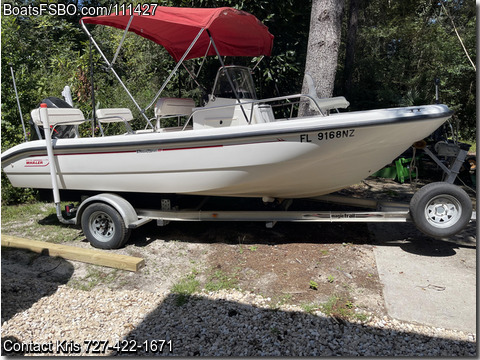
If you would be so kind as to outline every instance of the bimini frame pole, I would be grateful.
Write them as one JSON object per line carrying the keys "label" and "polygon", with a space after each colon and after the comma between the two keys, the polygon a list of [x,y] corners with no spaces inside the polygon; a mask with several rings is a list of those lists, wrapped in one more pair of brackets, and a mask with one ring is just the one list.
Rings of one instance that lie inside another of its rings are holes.
{"label": "bimini frame pole", "polygon": [[142,115],[151,127],[153,130],[154,126],[146,115],[144,110],[139,105],[133,96],[123,82],[112,66],[112,65],[108,60],[105,55],[102,51],[99,46],[96,42],[91,34],[86,27],[83,21],[84,20],[80,20],[83,29],[93,44],[99,52],[105,62],[110,70],[114,75],[117,79],[128,95]]}
{"label": "bimini frame pole", "polygon": [[245,110],[241,102],[232,80],[229,74],[226,70],[225,64],[223,60],[209,31],[207,29],[207,32],[210,38],[210,41],[213,46],[216,53],[221,64],[221,66],[224,70],[235,97],[248,124],[251,122],[245,111]]}
{"label": "bimini frame pole", "polygon": [[130,17],[129,21],[124,31],[123,37],[122,38],[119,44],[115,54],[111,62],[111,67],[114,64],[119,54],[121,48],[125,39],[130,26],[133,20],[133,13]]}
{"label": "bimini frame pole", "polygon": [[201,28],[197,35],[183,55],[182,57],[171,72],[157,93],[152,101],[144,110],[145,111],[151,107],[157,100],[161,94],[168,83],[177,71],[178,69],[182,64],[184,60],[198,40],[201,35],[205,29]]}
{"label": "bimini frame pole", "polygon": [[89,45],[89,58],[90,74],[91,90],[92,112],[92,137],[96,136],[95,135],[95,127],[97,126],[96,111],[95,93],[94,84],[94,68],[92,50],[92,42],[90,38]]}
{"label": "bimini frame pole", "polygon": [[198,77],[203,66],[206,59],[208,53],[210,49],[212,43],[210,42],[212,41],[210,41],[206,51],[199,68],[196,75],[194,76],[198,78]]}

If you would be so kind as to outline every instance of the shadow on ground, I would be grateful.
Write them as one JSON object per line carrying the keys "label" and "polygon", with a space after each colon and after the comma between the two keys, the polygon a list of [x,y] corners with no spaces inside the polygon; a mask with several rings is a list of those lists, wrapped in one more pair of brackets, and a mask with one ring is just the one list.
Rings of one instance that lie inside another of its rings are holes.
{"label": "shadow on ground", "polygon": [[[360,355],[447,356],[472,356],[476,354],[475,342],[461,341],[442,338],[433,335],[420,335],[414,332],[393,330],[380,327],[374,327],[302,312],[267,309],[243,304],[239,301],[220,299],[214,300],[199,296],[190,297],[185,305],[178,306],[175,294],[169,296],[123,339],[128,343],[149,344],[150,348],[136,349],[137,355],[216,356],[356,356]],[[158,340],[164,340],[162,352],[158,346],[152,352],[151,344],[159,344]],[[117,355],[128,355],[128,352]]]}
{"label": "shadow on ground", "polygon": [[[72,264],[61,258],[42,255],[25,250],[10,248],[2,248],[1,257],[1,318],[2,324],[9,320],[17,314],[26,310],[43,297],[49,296],[56,292],[59,285],[67,283],[73,274],[74,270]],[[18,341],[13,336],[2,337],[2,355],[4,355],[4,342],[6,341],[12,344]]]}
{"label": "shadow on ground", "polygon": [[398,247],[408,253],[421,256],[432,257],[448,257],[456,255],[459,249],[476,249],[476,222],[471,222],[463,231],[456,235],[443,239],[439,239],[433,238],[422,233],[416,229],[413,223],[408,223],[386,224],[373,224],[369,225],[369,229],[375,233],[378,229],[382,229],[380,236],[373,237],[371,243],[377,246],[386,247]]}

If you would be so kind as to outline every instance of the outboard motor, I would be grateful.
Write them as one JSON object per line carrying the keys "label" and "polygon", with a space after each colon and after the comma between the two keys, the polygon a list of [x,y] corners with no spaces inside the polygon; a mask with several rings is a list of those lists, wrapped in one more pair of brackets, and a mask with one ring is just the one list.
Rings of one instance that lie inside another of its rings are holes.
{"label": "outboard motor", "polygon": [[[52,134],[52,138],[72,138],[76,137],[75,125],[62,125],[60,126],[56,126]],[[68,103],[61,99],[56,97],[49,97],[42,100],[41,103],[47,104],[47,108],[73,108]],[[40,133],[43,139],[44,137],[44,128],[39,128]],[[30,120],[30,124],[31,128],[34,127],[32,120]],[[38,136],[34,136],[33,140],[38,139]],[[37,133],[35,131],[31,131],[32,135]]]}

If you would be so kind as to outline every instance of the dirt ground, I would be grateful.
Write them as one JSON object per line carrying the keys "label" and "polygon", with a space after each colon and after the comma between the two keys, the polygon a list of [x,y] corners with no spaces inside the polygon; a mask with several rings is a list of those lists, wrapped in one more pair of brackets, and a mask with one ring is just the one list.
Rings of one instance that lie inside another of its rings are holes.
{"label": "dirt ground", "polygon": [[[325,303],[334,296],[362,311],[379,315],[386,314],[373,250],[376,244],[365,223],[278,223],[271,229],[266,228],[264,222],[238,223],[233,222],[219,223],[172,223],[164,227],[158,227],[152,222],[134,231],[126,247],[111,252],[141,257],[145,259],[146,267],[135,273],[69,261],[71,266],[56,266],[55,262],[64,263],[61,259],[47,259],[38,255],[25,258],[17,255],[17,251],[2,251],[2,274],[26,274],[39,273],[46,279],[62,277],[62,268],[67,269],[60,283],[68,282],[70,286],[86,290],[104,286],[114,289],[139,289],[155,292],[169,292],[175,284],[190,276],[199,280],[201,288],[216,282],[220,286],[240,289],[264,296],[273,308],[281,304],[290,304],[314,306]],[[413,192],[409,184],[402,185],[390,180],[369,180],[343,191],[343,195],[354,197],[372,197],[397,201],[407,200]],[[72,237],[80,238],[69,246],[91,247],[78,228],[72,228]],[[315,209],[322,210],[338,210],[319,202]],[[21,232],[14,229],[8,232],[16,236],[22,236]]]}
{"label": "dirt ground", "polygon": [[[231,271],[238,281],[240,287],[271,299],[273,303],[280,302],[289,302],[297,304],[311,304],[325,303],[333,295],[343,298],[361,308],[383,314],[382,289],[379,282],[372,245],[368,244],[369,236],[366,225],[330,224],[326,225],[304,224],[280,224],[273,233],[267,234],[259,228],[250,228],[250,232],[244,235],[240,243],[233,246],[226,246],[220,243],[215,244],[209,262],[216,269]],[[261,233],[262,240],[258,241]]]}

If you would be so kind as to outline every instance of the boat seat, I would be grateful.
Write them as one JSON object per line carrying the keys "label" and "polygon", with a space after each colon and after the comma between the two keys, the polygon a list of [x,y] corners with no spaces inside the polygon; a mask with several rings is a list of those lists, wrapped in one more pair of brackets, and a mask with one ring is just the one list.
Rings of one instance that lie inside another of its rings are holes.
{"label": "boat seat", "polygon": [[[308,95],[314,99],[320,108],[322,112],[326,112],[333,109],[338,109],[342,108],[343,109],[347,108],[350,104],[346,99],[346,98],[342,96],[330,98],[318,98],[318,97],[313,79],[311,75],[305,72],[305,78],[309,91]],[[316,107],[313,103],[311,106]]]}
{"label": "boat seat", "polygon": [[[54,127],[57,125],[78,125],[86,121],[82,112],[80,109],[72,108],[46,108],[47,113],[50,126]],[[37,125],[44,126],[40,118],[40,108],[35,108],[37,109],[32,110],[31,115],[33,122]]]}
{"label": "boat seat", "polygon": [[96,112],[97,119],[99,123],[100,129],[103,136],[103,131],[101,123],[105,123],[122,122],[124,123],[129,133],[134,133],[129,123],[129,121],[133,120],[133,115],[130,109],[126,108],[105,108],[103,109],[97,109]]}
{"label": "boat seat", "polygon": [[267,104],[258,104],[254,105],[254,122],[257,123],[265,123],[274,122],[275,120],[274,114],[271,105]]}
{"label": "boat seat", "polygon": [[[90,120],[84,118],[82,110],[70,107],[66,108],[46,107],[48,119],[51,130],[52,137],[56,138],[60,137],[62,138],[79,137],[78,125]],[[37,130],[37,135],[41,138],[39,126],[43,128],[43,123],[40,117],[40,108],[37,108],[31,111],[31,118]],[[59,129],[63,127],[63,131]]]}
{"label": "boat seat", "polygon": [[322,111],[326,111],[334,109],[343,109],[347,108],[350,104],[346,99],[345,97],[341,96],[337,97],[327,98],[317,98],[316,100],[318,104]]}
{"label": "boat seat", "polygon": [[161,98],[157,100],[155,107],[155,116],[159,117],[174,116],[189,116],[192,112],[195,105],[193,99],[187,98]]}
{"label": "boat seat", "polygon": [[190,116],[195,106],[194,100],[189,98],[159,98],[156,103],[154,112],[157,119],[155,129],[159,131],[164,128],[161,124],[161,119],[172,118],[177,118],[177,126],[180,126],[180,121],[181,117]]}

